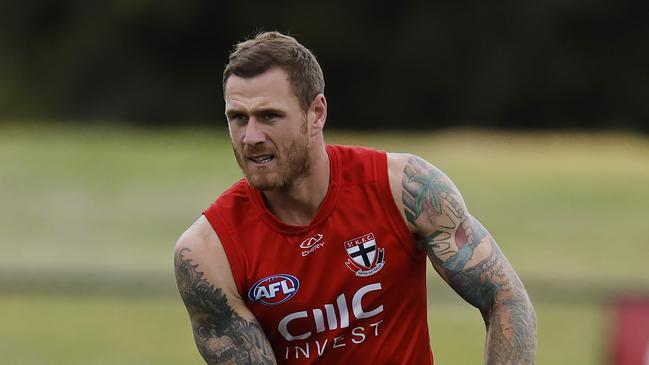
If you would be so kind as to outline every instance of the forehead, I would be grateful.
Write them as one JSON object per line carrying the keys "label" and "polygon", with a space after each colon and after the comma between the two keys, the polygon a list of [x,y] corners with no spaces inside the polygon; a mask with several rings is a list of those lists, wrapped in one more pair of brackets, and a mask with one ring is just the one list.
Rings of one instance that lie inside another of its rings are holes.
{"label": "forehead", "polygon": [[287,73],[283,70],[279,68],[273,68],[254,77],[246,78],[234,75],[229,76],[224,89],[224,95],[226,106],[226,110],[234,108],[251,108],[268,106],[280,104],[285,105],[298,104],[298,100],[294,93]]}

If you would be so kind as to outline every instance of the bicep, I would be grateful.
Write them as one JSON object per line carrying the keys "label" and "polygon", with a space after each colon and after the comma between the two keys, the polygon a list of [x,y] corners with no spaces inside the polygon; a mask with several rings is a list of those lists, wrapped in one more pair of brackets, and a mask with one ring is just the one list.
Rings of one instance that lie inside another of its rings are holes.
{"label": "bicep", "polygon": [[194,337],[199,351],[208,364],[274,364],[275,360],[271,347],[261,327],[238,294],[227,261],[220,245],[204,245],[193,243],[192,238],[185,237],[177,244],[174,260],[174,265],[178,290],[189,314]]}
{"label": "bicep", "polygon": [[454,184],[443,172],[421,158],[414,156],[404,156],[400,173],[392,178],[394,187],[399,177],[399,188],[395,197],[402,211],[403,216],[417,241],[428,253],[433,264],[440,273],[455,272],[471,267],[482,261],[491,253],[491,240],[487,231],[468,213],[463,198]]}
{"label": "bicep", "polygon": [[401,178],[401,204],[405,218],[422,249],[425,249],[434,268],[451,287],[468,302],[484,311],[496,301],[498,295],[510,290],[512,285],[521,284],[512,268],[500,251],[496,243],[487,230],[468,211],[462,196],[456,186],[443,172],[422,159],[411,155],[404,165]]}

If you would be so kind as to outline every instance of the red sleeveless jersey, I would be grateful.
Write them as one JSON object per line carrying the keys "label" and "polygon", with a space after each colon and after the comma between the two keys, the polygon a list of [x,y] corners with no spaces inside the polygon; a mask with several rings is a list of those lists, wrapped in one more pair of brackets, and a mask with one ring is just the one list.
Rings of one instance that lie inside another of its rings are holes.
{"label": "red sleeveless jersey", "polygon": [[388,178],[386,153],[366,148],[328,145],[326,149],[330,160],[331,180],[326,197],[312,223],[307,226],[290,226],[276,219],[265,206],[261,194],[242,179],[221,195],[204,213],[220,239],[227,255],[239,293],[262,326],[273,348],[279,364],[433,364],[429,343],[425,279],[426,273],[426,256],[424,250],[418,250],[391,194]]}

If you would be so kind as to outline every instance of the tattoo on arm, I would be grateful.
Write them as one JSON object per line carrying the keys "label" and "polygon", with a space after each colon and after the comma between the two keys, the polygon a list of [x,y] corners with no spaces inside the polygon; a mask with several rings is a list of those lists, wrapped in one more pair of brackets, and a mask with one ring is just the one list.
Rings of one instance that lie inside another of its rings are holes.
{"label": "tattoo on arm", "polygon": [[275,364],[274,356],[270,345],[261,327],[257,321],[251,321],[241,318],[229,305],[225,296],[220,288],[216,288],[203,277],[203,272],[198,271],[198,265],[186,258],[185,254],[191,252],[187,247],[176,251],[174,262],[178,289],[190,315],[195,340],[200,353],[208,364]]}
{"label": "tattoo on arm", "polygon": [[440,274],[458,294],[481,311],[488,330],[486,352],[486,364],[534,364],[536,347],[536,319],[533,307],[521,282],[493,239],[484,227],[467,212],[460,194],[450,180],[440,171],[420,158],[411,157],[404,168],[402,200],[407,221],[415,227],[417,242],[426,250],[431,261]]}
{"label": "tattoo on arm", "polygon": [[423,160],[412,156],[404,169],[402,198],[407,220],[420,231],[423,236],[418,237],[423,246],[431,255],[431,259],[445,269],[455,273],[462,270],[471,258],[474,250],[487,234],[483,229],[477,232],[473,228],[473,222],[467,214],[453,185],[444,174]]}

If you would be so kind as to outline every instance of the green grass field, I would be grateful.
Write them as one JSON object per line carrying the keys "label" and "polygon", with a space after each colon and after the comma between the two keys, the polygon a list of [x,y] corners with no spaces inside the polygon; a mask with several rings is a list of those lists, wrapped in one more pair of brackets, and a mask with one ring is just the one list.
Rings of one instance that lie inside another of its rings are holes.
{"label": "green grass field", "polygon": [[[36,124],[28,126],[0,125],[0,353],[5,364],[200,364],[182,304],[175,295],[171,264],[172,248],[177,237],[223,189],[240,176],[224,130],[165,131]],[[470,209],[494,235],[528,287],[537,310],[539,322],[538,364],[602,364],[607,333],[606,299],[616,292],[648,290],[649,282],[647,229],[649,193],[649,139],[626,134],[505,134],[468,132],[400,134],[329,133],[328,142],[367,145],[399,152],[413,152],[431,161],[450,175],[462,191]],[[460,301],[431,273],[429,319],[431,342],[438,364],[478,364],[482,356],[484,329],[478,312]]]}

